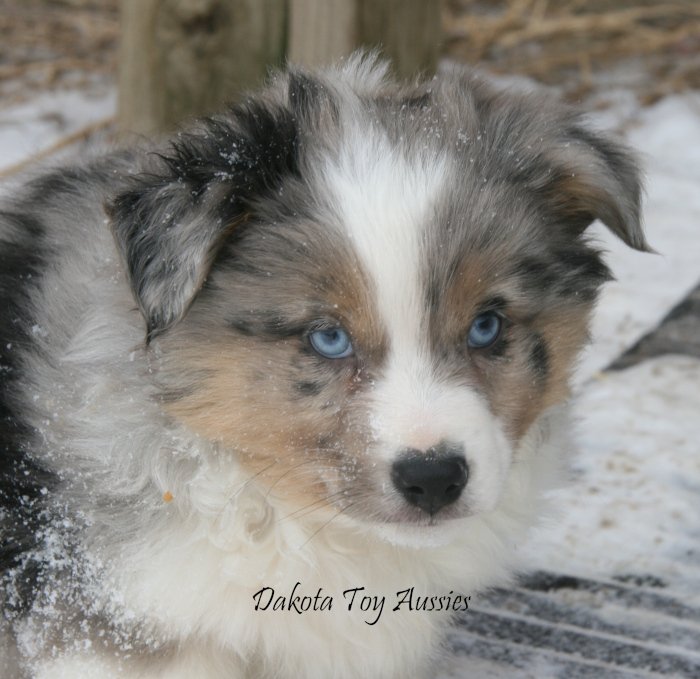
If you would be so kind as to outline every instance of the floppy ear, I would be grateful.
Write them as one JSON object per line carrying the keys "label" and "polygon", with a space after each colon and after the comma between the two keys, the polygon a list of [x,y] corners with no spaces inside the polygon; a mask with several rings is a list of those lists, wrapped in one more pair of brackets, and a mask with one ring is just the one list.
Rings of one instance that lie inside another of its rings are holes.
{"label": "floppy ear", "polygon": [[181,319],[199,291],[220,248],[237,224],[246,218],[251,202],[277,187],[285,176],[297,172],[298,133],[293,114],[286,108],[264,106],[258,102],[248,102],[216,120],[205,120],[194,133],[181,134],[163,154],[154,154],[147,169],[135,177],[129,188],[116,197],[108,208],[114,236],[123,259],[134,296],[147,322],[149,340]]}
{"label": "floppy ear", "polygon": [[576,120],[566,131],[566,135],[556,147],[551,147],[546,154],[547,172],[536,181],[534,188],[545,197],[546,203],[557,219],[579,234],[598,218],[617,236],[629,246],[641,251],[653,252],[646,242],[641,223],[641,173],[631,152],[623,146],[601,134],[589,130]]}

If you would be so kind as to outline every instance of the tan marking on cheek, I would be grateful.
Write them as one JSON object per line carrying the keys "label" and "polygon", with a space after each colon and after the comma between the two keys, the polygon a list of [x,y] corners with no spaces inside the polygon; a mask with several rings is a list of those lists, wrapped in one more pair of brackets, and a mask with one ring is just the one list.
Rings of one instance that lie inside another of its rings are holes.
{"label": "tan marking on cheek", "polygon": [[546,378],[538,379],[528,359],[528,350],[522,351],[514,361],[511,369],[496,397],[496,409],[501,402],[508,405],[502,411],[509,433],[515,440],[519,440],[546,409],[563,401],[570,395],[569,381],[578,355],[586,341],[589,314],[587,309],[573,309],[557,313],[540,322],[536,330],[546,342],[548,361],[548,369]]}
{"label": "tan marking on cheek", "polygon": [[[561,310],[547,314],[538,309],[539,315],[534,324],[528,319],[526,309],[533,303],[522,298],[522,292],[514,281],[499,281],[494,273],[507,262],[508,253],[503,251],[469,257],[455,276],[440,302],[439,319],[435,324],[437,342],[462,342],[466,346],[468,327],[484,303],[496,297],[502,297],[511,303],[505,311],[512,324],[507,331],[508,349],[503,357],[489,357],[488,352],[470,352],[472,370],[465,368],[487,400],[493,413],[501,419],[511,440],[518,441],[546,409],[569,397],[569,381],[576,359],[586,340],[590,308],[580,307]],[[538,333],[547,345],[547,374],[543,379],[534,372],[531,360],[531,341],[533,332]]]}
{"label": "tan marking on cheek", "polygon": [[[163,390],[174,395],[164,405],[173,416],[204,437],[224,443],[239,458],[242,465],[275,495],[301,507],[322,500],[353,483],[354,465],[367,447],[366,421],[356,397],[385,352],[386,340],[374,304],[370,283],[349,247],[328,231],[298,235],[305,245],[292,255],[299,256],[298,266],[271,267],[275,275],[254,281],[225,268],[218,272],[211,296],[200,296],[183,322],[161,340]],[[357,356],[334,363],[313,355],[300,335],[274,341],[259,319],[278,317],[291,327],[310,328],[320,321],[337,322],[350,334]],[[246,318],[250,336],[223,326],[224,319]]]}
{"label": "tan marking on cheek", "polygon": [[588,328],[591,308],[576,308],[555,314],[542,325],[542,333],[548,347],[550,366],[550,375],[548,386],[548,400],[547,407],[568,397],[570,393],[569,382],[578,356],[585,345],[588,337]]}
{"label": "tan marking on cheek", "polygon": [[343,418],[342,408],[353,371],[346,371],[346,375],[329,374],[327,386],[317,398],[298,398],[292,390],[299,373],[293,366],[299,351],[298,339],[276,342],[265,342],[237,336],[234,340],[210,342],[197,350],[180,348],[170,363],[206,376],[191,388],[185,396],[165,404],[166,411],[202,436],[222,443],[236,455],[242,466],[275,496],[296,507],[310,507],[316,517],[337,509],[330,504],[340,499],[342,489],[352,478],[352,469],[348,470],[347,458],[358,453],[354,449],[362,439]]}

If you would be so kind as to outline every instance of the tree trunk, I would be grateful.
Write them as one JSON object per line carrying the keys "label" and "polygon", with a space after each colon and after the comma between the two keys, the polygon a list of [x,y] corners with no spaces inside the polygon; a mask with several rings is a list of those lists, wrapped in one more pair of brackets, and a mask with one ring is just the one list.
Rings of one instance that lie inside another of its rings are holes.
{"label": "tree trunk", "polygon": [[256,87],[264,78],[271,66],[281,65],[284,56],[286,12],[284,0],[122,0],[122,38],[120,48],[119,89],[119,121],[121,130],[146,134],[171,130],[186,118],[213,112],[242,91]]}
{"label": "tree trunk", "polygon": [[435,72],[440,52],[442,32],[441,0],[289,0],[289,56],[291,61],[308,66],[316,66],[330,63],[349,54],[358,47],[380,48],[383,55],[390,58],[398,75],[403,78],[413,77],[420,71],[430,73]]}
{"label": "tree trunk", "polygon": [[257,87],[271,68],[282,64],[286,54],[294,62],[313,67],[330,63],[360,47],[380,48],[384,56],[390,58],[398,75],[403,78],[412,77],[419,71],[430,73],[435,70],[439,54],[441,33],[441,0],[122,0],[122,33],[119,69],[119,123],[121,130],[148,135],[170,131],[187,118],[212,113],[245,90]]}
{"label": "tree trunk", "polygon": [[418,72],[434,73],[437,68],[442,38],[442,0],[358,0],[359,4],[358,13],[360,44],[371,47],[381,46],[385,55],[390,58],[395,69],[400,78],[405,79],[415,77]]}
{"label": "tree trunk", "polygon": [[289,14],[288,51],[290,61],[309,67],[332,63],[341,57],[347,56],[359,46],[358,17],[358,0],[289,0]]}

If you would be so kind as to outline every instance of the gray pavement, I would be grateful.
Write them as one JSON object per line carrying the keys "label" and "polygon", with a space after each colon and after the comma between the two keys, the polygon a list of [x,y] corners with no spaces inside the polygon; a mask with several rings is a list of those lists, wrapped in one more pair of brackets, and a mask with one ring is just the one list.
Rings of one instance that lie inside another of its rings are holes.
{"label": "gray pavement", "polygon": [[681,354],[700,358],[700,283],[683,301],[673,308],[656,328],[641,339],[632,347],[610,365],[608,370],[619,370],[629,367],[647,359],[667,354]]}

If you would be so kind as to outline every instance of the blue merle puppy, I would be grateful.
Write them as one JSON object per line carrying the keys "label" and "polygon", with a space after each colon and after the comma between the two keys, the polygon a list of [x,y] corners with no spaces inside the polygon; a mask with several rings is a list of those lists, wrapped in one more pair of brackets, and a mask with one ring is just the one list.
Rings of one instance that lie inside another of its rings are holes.
{"label": "blue merle puppy", "polygon": [[[360,55],[319,74],[292,68],[275,76],[268,88],[154,147],[109,151],[38,172],[6,192],[0,208],[0,578],[0,664],[3,679],[327,679],[431,677],[453,611],[444,598],[505,582],[515,566],[512,547],[528,529],[570,446],[566,437],[568,384],[600,287],[611,275],[585,230],[597,218],[633,249],[648,250],[640,225],[640,176],[634,160],[622,145],[589,128],[579,113],[545,96],[502,91],[477,75],[448,74],[420,84],[398,85],[381,62]],[[382,614],[350,606],[343,592],[359,586],[374,606],[386,598]],[[410,587],[431,603],[392,611],[396,592]],[[309,601],[320,591],[333,605],[300,612],[292,604],[292,591]],[[275,591],[275,604],[256,611],[254,595]]]}

